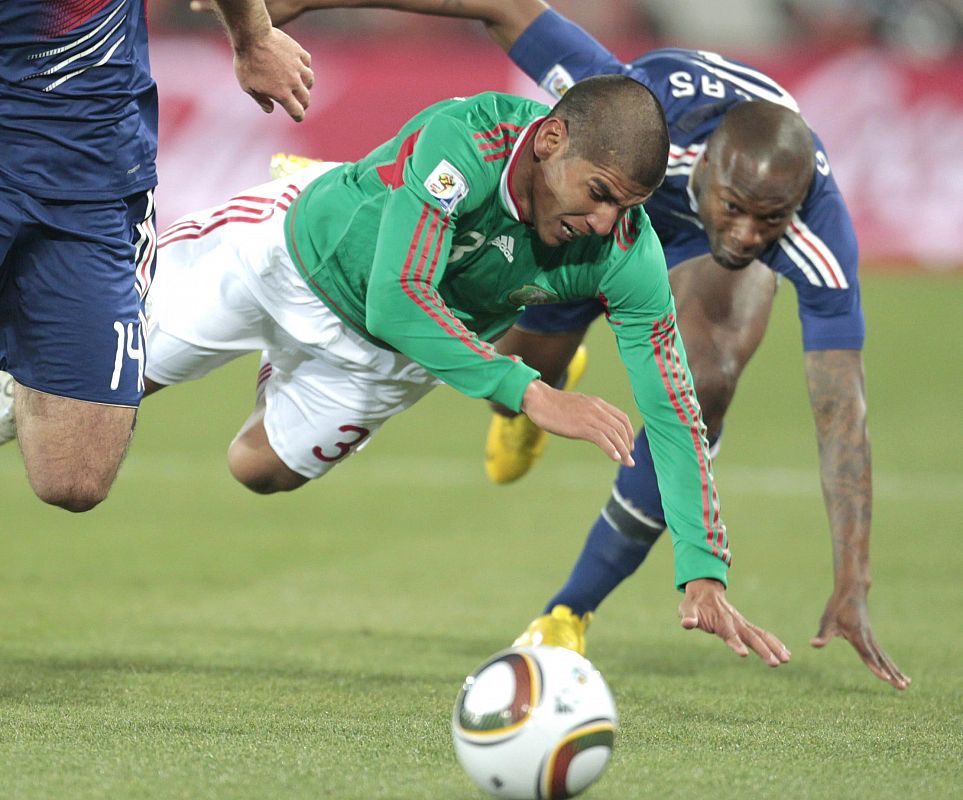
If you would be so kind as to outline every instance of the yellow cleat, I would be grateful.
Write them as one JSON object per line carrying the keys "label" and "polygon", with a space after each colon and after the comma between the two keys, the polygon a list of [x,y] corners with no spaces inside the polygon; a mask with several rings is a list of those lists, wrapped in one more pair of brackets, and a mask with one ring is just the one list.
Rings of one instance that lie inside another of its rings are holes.
{"label": "yellow cleat", "polygon": [[298,155],[283,153],[276,153],[271,157],[269,170],[271,179],[274,180],[292,175],[312,165],[322,163],[317,159],[313,159]]}
{"label": "yellow cleat", "polygon": [[[485,450],[485,471],[491,481],[497,484],[511,483],[526,474],[541,455],[546,445],[547,434],[537,426],[525,415],[521,413],[513,417],[494,414],[488,431]],[[581,344],[570,362],[562,388],[566,390],[572,390],[583,377],[587,364],[587,348]]]}
{"label": "yellow cleat", "polygon": [[532,621],[524,632],[513,642],[513,646],[532,646],[545,645],[561,647],[576,651],[581,655],[585,656],[585,634],[593,616],[592,612],[587,612],[581,616],[574,614],[568,606],[558,604],[552,608],[550,613],[539,617]]}

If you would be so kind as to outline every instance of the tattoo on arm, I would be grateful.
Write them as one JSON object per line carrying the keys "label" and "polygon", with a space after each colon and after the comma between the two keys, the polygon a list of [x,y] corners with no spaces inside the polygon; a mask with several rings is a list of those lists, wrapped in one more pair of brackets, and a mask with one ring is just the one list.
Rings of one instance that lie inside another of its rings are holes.
{"label": "tattoo on arm", "polygon": [[816,426],[822,487],[832,538],[837,592],[851,588],[869,589],[869,541],[872,499],[870,446],[867,423],[863,365],[860,351],[852,350],[809,351],[806,356],[807,383]]}

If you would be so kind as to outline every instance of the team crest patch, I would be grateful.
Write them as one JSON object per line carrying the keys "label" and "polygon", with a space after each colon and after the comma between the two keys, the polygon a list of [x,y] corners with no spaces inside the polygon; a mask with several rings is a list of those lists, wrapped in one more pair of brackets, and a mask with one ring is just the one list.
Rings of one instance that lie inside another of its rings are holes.
{"label": "team crest patch", "polygon": [[573,86],[575,82],[569,72],[560,64],[556,64],[546,75],[540,84],[541,88],[557,99],[561,98],[569,88]]}
{"label": "team crest patch", "polygon": [[443,208],[450,212],[454,209],[458,202],[468,194],[468,185],[461,173],[446,160],[442,159],[425,181],[424,185],[430,194],[440,202]]}
{"label": "team crest patch", "polygon": [[512,291],[508,297],[509,301],[517,306],[528,305],[535,305],[557,303],[560,297],[552,292],[541,287],[533,285],[526,285]]}

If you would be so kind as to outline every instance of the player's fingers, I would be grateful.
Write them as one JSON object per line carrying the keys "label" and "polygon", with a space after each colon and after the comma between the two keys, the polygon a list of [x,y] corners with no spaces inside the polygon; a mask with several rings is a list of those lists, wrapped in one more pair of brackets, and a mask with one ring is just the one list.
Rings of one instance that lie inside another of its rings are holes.
{"label": "player's fingers", "polygon": [[634,446],[634,436],[629,419],[625,413],[605,401],[600,401],[605,417],[604,422],[604,433],[607,439],[614,448],[613,459],[625,465],[631,467],[635,465],[632,455],[632,450]]}
{"label": "player's fingers", "polygon": [[881,660],[895,680],[894,686],[898,688],[904,689],[910,685],[912,681],[889,657],[881,648],[879,652]]}
{"label": "player's fingers", "polygon": [[310,93],[306,86],[300,85],[293,90],[293,95],[304,111],[310,106]]}
{"label": "player's fingers", "polygon": [[891,676],[889,683],[899,690],[905,690],[912,682],[911,678],[902,672],[897,665],[884,656],[886,667]]}
{"label": "player's fingers", "polygon": [[724,636],[720,635],[724,640],[728,647],[741,657],[747,657],[749,651],[744,641],[740,637],[739,635],[734,632],[730,636]]}
{"label": "player's fingers", "polygon": [[828,624],[825,623],[821,624],[817,634],[810,639],[810,645],[816,648],[822,648],[836,635],[836,631],[834,627]]}
{"label": "player's fingers", "polygon": [[631,455],[631,447],[626,444],[619,436],[609,435],[606,440],[608,451],[611,455],[612,460],[617,462],[626,467],[632,467],[635,463]]}
{"label": "player's fingers", "polygon": [[779,663],[787,663],[791,658],[791,652],[787,646],[774,634],[751,623],[746,622],[749,627],[765,644],[768,648],[775,656]]}
{"label": "player's fingers", "polygon": [[273,102],[271,98],[259,92],[252,90],[248,90],[247,92],[258,104],[265,113],[272,113],[274,106]]}
{"label": "player's fingers", "polygon": [[857,651],[863,661],[870,670],[878,677],[882,680],[892,683],[892,675],[886,666],[879,650],[874,641],[865,639],[861,637],[854,637],[849,641]]}
{"label": "player's fingers", "polygon": [[307,89],[311,89],[314,85],[315,81],[314,73],[307,64],[301,68],[300,72],[302,83]]}
{"label": "player's fingers", "polygon": [[[302,48],[299,53],[300,59],[302,63],[305,67],[310,68],[312,61],[311,54]],[[313,81],[313,72],[312,74],[312,83]]]}
{"label": "player's fingers", "polygon": [[699,615],[697,610],[689,608],[684,603],[679,606],[678,611],[681,625],[684,629],[689,630],[699,627]]}
{"label": "player's fingers", "polygon": [[[778,650],[772,646],[766,638],[761,635],[761,631],[753,626],[747,624],[740,629],[739,636],[740,640],[751,649],[765,662],[770,666],[775,667],[783,663],[778,654]],[[785,649],[780,647],[779,650]]]}
{"label": "player's fingers", "polygon": [[304,121],[304,106],[298,98],[293,93],[285,98],[277,100],[291,118],[298,122]]}
{"label": "player's fingers", "polygon": [[901,689],[905,689],[909,684],[909,680],[888,657],[874,642],[871,651],[872,660],[871,661],[864,657],[863,660],[876,675],[896,688]]}

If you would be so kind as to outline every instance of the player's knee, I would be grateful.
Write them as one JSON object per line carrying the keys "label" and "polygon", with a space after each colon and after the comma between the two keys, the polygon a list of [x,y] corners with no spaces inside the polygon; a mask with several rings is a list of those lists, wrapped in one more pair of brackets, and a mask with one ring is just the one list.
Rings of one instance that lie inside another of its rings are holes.
{"label": "player's knee", "polygon": [[228,451],[228,466],[233,477],[241,484],[254,493],[267,495],[282,492],[292,491],[304,485],[308,479],[294,472],[288,468],[275,457],[271,459],[263,459],[244,446],[239,446],[235,442]]}
{"label": "player's knee", "polygon": [[727,366],[724,360],[707,369],[701,369],[696,373],[695,386],[696,394],[703,413],[703,418],[710,430],[714,430],[721,426],[722,419],[727,411],[735,392],[738,380],[739,372],[735,365]]}
{"label": "player's knee", "polygon": [[63,509],[73,513],[81,513],[91,510],[103,501],[108,496],[111,482],[99,481],[89,476],[85,478],[79,477],[73,480],[61,480],[46,478],[31,481],[35,493],[39,499],[46,503]]}

